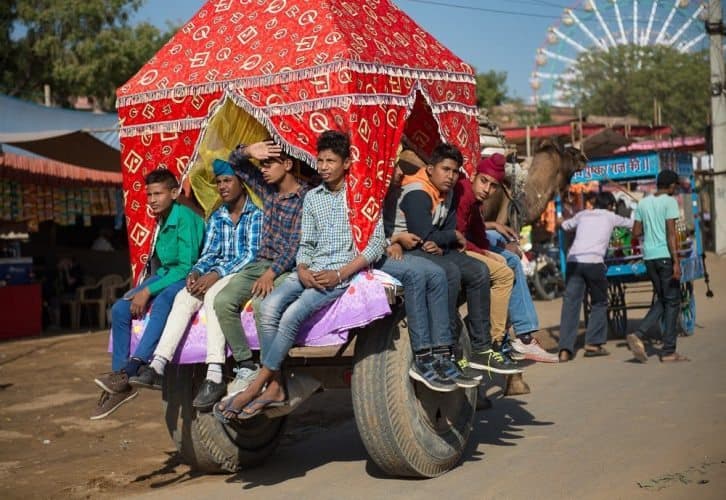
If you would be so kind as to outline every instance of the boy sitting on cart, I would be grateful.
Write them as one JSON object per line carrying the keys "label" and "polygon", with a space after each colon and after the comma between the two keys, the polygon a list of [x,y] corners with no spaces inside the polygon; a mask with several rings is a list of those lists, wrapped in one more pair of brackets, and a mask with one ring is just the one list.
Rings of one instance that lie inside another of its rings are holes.
{"label": "boy sitting on cart", "polygon": [[234,419],[247,419],[256,416],[267,408],[286,405],[287,399],[281,372],[282,363],[293,344],[301,324],[313,313],[338,298],[346,291],[350,279],[359,271],[379,259],[384,251],[385,243],[382,221],[378,222],[365,249],[359,254],[355,253],[346,200],[346,175],[351,163],[349,137],[341,132],[327,131],[320,136],[317,143],[317,169],[323,181],[321,185],[309,191],[303,202],[300,245],[297,255],[297,270],[269,294],[261,304],[259,317],[262,366],[257,376],[243,392],[215,406],[215,415],[224,422]]}

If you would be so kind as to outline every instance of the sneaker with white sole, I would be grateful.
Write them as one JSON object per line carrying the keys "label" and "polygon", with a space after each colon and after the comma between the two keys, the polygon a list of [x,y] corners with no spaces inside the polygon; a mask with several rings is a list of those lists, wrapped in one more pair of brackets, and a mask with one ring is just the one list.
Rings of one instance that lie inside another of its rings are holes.
{"label": "sneaker with white sole", "polygon": [[476,379],[472,377],[467,377],[453,360],[448,356],[442,357],[437,360],[438,364],[444,375],[455,382],[458,387],[463,388],[473,388],[478,387],[480,383],[480,379]]}
{"label": "sneaker with white sole", "polygon": [[118,409],[123,404],[138,396],[138,392],[136,389],[129,386],[128,390],[117,393],[110,393],[106,391],[103,391],[97,403],[97,405],[90,417],[91,420],[98,420],[106,417]]}
{"label": "sneaker with white sole", "polygon": [[529,344],[522,342],[519,338],[515,338],[510,342],[513,352],[514,352],[526,359],[539,362],[552,363],[558,363],[559,361],[557,354],[550,353],[544,350],[535,338],[532,338]]}
{"label": "sneaker with white sole", "polygon": [[260,369],[258,365],[254,364],[254,369],[247,366],[243,366],[235,368],[234,367],[235,377],[227,386],[227,396],[233,396],[245,391],[249,386],[258,376]]}
{"label": "sneaker with white sole", "polygon": [[468,359],[469,364],[472,368],[500,374],[511,374],[522,373],[522,369],[514,364],[514,362],[505,358],[501,353],[489,348],[487,351],[473,353]]}
{"label": "sneaker with white sole", "polygon": [[467,358],[463,357],[456,362],[460,369],[463,375],[474,380],[481,381],[483,377],[483,371],[472,368],[468,362]]}
{"label": "sneaker with white sole", "polygon": [[408,373],[411,378],[420,382],[430,389],[437,392],[451,392],[458,389],[457,384],[451,379],[446,376],[440,366],[433,360],[427,362],[417,361],[413,361]]}

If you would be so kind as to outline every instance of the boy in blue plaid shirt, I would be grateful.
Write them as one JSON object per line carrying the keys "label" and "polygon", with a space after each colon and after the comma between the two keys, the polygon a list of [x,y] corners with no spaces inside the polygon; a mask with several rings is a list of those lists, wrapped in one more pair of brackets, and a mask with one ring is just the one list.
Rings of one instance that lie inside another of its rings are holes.
{"label": "boy in blue plaid shirt", "polygon": [[204,306],[206,319],[208,373],[193,403],[196,408],[208,409],[225,394],[226,387],[222,380],[222,367],[225,362],[225,339],[213,308],[215,297],[238,271],[255,259],[258,250],[264,213],[250,200],[241,178],[237,176],[229,163],[215,160],[213,168],[218,191],[223,203],[209,218],[206,228],[205,243],[200,257],[186,278],[186,286],[177,295],[151,364],[137,376],[129,379],[131,386],[160,389],[165,366],[173,357],[193,314]]}
{"label": "boy in blue plaid shirt", "polygon": [[260,310],[262,365],[258,375],[245,391],[215,407],[215,415],[221,420],[253,418],[267,408],[288,404],[281,374],[281,365],[294,342],[301,324],[313,313],[341,296],[347,288],[350,279],[360,270],[378,260],[384,251],[385,243],[382,221],[379,221],[365,249],[359,255],[355,250],[346,201],[346,173],[350,166],[350,141],[347,135],[336,131],[327,131],[320,136],[317,143],[317,170],[324,183],[308,192],[303,203],[301,239],[297,257],[297,269],[263,301]]}

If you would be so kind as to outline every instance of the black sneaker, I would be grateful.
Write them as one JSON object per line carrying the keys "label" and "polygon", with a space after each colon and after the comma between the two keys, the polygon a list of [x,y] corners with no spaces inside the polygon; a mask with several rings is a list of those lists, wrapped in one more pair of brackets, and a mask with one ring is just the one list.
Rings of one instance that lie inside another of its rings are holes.
{"label": "black sneaker", "polygon": [[457,384],[451,379],[444,375],[442,371],[436,362],[434,360],[426,362],[413,362],[409,370],[409,377],[422,383],[431,390],[439,392],[452,392],[458,388]]}
{"label": "black sneaker", "polygon": [[[465,376],[457,364],[447,356],[448,357],[443,357],[437,360],[440,368],[447,377],[455,382],[458,387],[463,388],[476,388],[479,384],[479,379],[477,379]],[[479,375],[481,379],[481,374],[479,374]]]}
{"label": "black sneaker", "polygon": [[118,372],[108,372],[94,379],[94,382],[103,390],[111,394],[127,393],[130,388],[128,381],[128,377],[125,371],[122,370]]}
{"label": "black sneaker", "polygon": [[148,366],[142,366],[139,371],[138,375],[129,378],[128,383],[133,387],[144,388],[156,390],[162,390],[163,379],[163,375],[159,374],[152,368]]}
{"label": "black sneaker", "polygon": [[477,370],[471,367],[467,358],[462,358],[456,362],[463,375],[474,380],[481,381],[483,377],[483,373],[481,370]]}
{"label": "black sneaker", "polygon": [[511,374],[522,373],[522,369],[516,366],[513,366],[513,362],[510,360],[505,358],[502,354],[491,349],[489,350],[472,354],[468,359],[469,363],[473,368],[490,372],[504,374]]}
{"label": "black sneaker", "polygon": [[210,411],[215,403],[219,401],[226,393],[226,384],[222,382],[220,383],[216,383],[210,380],[205,379],[192,403],[193,407],[203,411]]}

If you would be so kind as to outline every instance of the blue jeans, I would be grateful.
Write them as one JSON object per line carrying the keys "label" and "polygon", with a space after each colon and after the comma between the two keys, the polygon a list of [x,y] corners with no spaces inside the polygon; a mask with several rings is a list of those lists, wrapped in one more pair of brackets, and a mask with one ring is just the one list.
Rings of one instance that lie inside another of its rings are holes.
{"label": "blue jeans", "polygon": [[508,317],[517,336],[522,335],[539,330],[538,316],[531,295],[525,274],[519,256],[503,248],[506,242],[501,234],[493,229],[486,232],[491,251],[501,255],[506,259],[507,264],[514,272],[514,283],[508,307]]}
{"label": "blue jeans", "polygon": [[579,322],[581,305],[587,288],[590,294],[591,302],[591,310],[588,321],[584,342],[588,345],[601,345],[606,343],[608,328],[607,319],[608,297],[608,281],[606,276],[607,268],[604,263],[586,263],[568,262],[566,270],[566,287],[562,302],[560,332],[559,349],[574,353],[575,344]]}
{"label": "blue jeans", "polygon": [[636,332],[639,337],[643,338],[649,329],[663,320],[662,341],[663,339],[662,355],[669,355],[676,352],[677,336],[676,326],[677,324],[681,298],[679,281],[673,279],[672,258],[662,259],[644,260],[648,276],[652,282],[656,298]]}
{"label": "blue jeans", "polygon": [[491,337],[489,313],[490,309],[490,296],[489,291],[490,285],[489,270],[483,263],[459,251],[452,251],[440,256],[428,253],[420,249],[410,251],[414,255],[426,259],[443,268],[446,275],[450,331],[457,332],[459,324],[458,305],[459,294],[463,285],[466,297],[468,315],[465,319],[473,353],[483,352],[491,348],[492,341]]}
{"label": "blue jeans", "polygon": [[450,329],[448,306],[448,290],[446,273],[443,268],[425,259],[408,254],[404,254],[402,260],[397,260],[385,257],[377,264],[377,268],[389,274],[400,281],[404,288],[404,302],[411,345],[414,352],[435,347],[448,346],[452,345],[452,333]]}
{"label": "blue jeans", "polygon": [[[151,312],[142,337],[134,352],[134,356],[146,362],[150,360],[161,336],[176,295],[185,285],[185,280],[180,280],[170,285],[153,298]],[[112,307],[112,335],[113,339],[112,366],[112,371],[119,371],[125,367],[130,356],[131,325],[132,319],[130,308],[131,300],[126,298],[133,293],[140,290],[159,279],[159,276],[152,276],[133,289],[126,293],[123,298],[116,301]]]}
{"label": "blue jeans", "polygon": [[293,345],[302,323],[315,312],[345,293],[347,287],[328,289],[322,291],[314,288],[305,288],[299,280],[297,272],[293,272],[289,277],[271,292],[262,302],[260,306],[260,337],[262,357],[262,365],[273,371],[279,370],[287,354]]}

